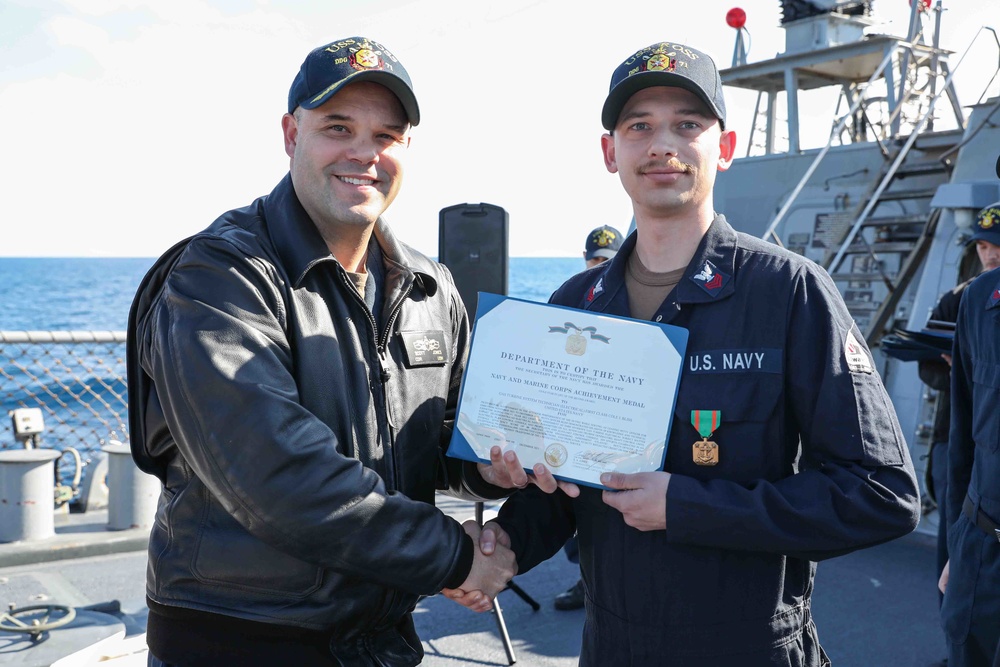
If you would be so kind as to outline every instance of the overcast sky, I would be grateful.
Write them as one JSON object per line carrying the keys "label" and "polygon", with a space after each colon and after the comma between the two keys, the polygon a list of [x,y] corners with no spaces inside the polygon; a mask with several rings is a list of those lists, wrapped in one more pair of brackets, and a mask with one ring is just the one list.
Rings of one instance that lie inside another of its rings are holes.
{"label": "overcast sky", "polygon": [[[725,23],[726,12],[737,4],[747,10],[751,62],[785,51],[779,0],[701,0],[659,3],[546,0],[324,0],[158,0],[2,0],[0,10],[0,256],[156,256],[178,239],[204,228],[221,213],[269,192],[289,168],[279,127],[291,80],[309,49],[341,37],[361,35],[381,41],[399,57],[411,75],[422,112],[422,122],[414,131],[402,192],[386,216],[400,237],[431,256],[437,255],[438,213],[442,208],[465,202],[486,202],[504,207],[509,214],[511,256],[578,256],[587,230],[604,223],[626,230],[632,211],[615,175],[607,174],[600,154],[600,111],[613,69],[633,51],[662,39],[688,44],[711,54],[722,69],[731,65],[736,32]],[[984,20],[1000,23],[994,0],[945,0],[943,47],[955,50],[954,65]],[[997,66],[997,48],[982,37],[955,77],[963,104],[975,103]],[[742,91],[727,91],[730,126],[737,130],[742,156],[755,97]],[[874,7],[883,32],[905,35],[908,0],[875,0]],[[832,110],[815,114],[815,123],[802,133],[827,136]]]}

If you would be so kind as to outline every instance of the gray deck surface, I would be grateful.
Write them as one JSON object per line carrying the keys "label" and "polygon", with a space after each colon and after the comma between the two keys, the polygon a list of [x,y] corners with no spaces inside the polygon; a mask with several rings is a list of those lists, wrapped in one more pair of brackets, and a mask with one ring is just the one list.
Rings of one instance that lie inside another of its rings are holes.
{"label": "gray deck surface", "polygon": [[[813,607],[820,638],[835,667],[929,667],[940,664],[946,652],[938,619],[934,569],[934,541],[928,534],[919,532],[893,542],[819,564]],[[106,531],[107,515],[99,512],[67,517],[54,538],[31,544],[0,544],[0,603],[31,604],[51,603],[80,607],[117,599],[121,605],[120,620],[129,635],[143,633],[145,620],[144,583],[146,560],[141,531]],[[553,597],[573,584],[579,572],[560,553],[531,572],[516,576],[515,583],[541,606],[536,612],[511,589],[500,594],[499,601],[518,665],[557,667],[576,666],[584,615],[582,611],[562,612],[552,609]],[[461,665],[507,665],[508,661],[494,615],[471,613],[439,595],[420,602],[414,618],[426,651],[425,666],[450,667]],[[40,650],[6,635],[0,635],[0,665],[28,665]],[[473,504],[440,496],[440,504],[447,513],[462,518],[473,516]],[[45,650],[56,650],[57,629]]]}

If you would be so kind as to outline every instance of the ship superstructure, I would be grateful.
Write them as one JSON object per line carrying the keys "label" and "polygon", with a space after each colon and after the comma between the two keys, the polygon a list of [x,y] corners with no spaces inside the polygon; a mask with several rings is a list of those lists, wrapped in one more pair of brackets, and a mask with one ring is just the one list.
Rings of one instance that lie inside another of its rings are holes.
{"label": "ship superstructure", "polygon": [[[978,258],[965,247],[976,211],[1000,199],[996,164],[1000,148],[1000,97],[997,93],[1000,47],[995,30],[985,25],[972,41],[996,45],[979,100],[967,107],[961,106],[952,80],[969,50],[959,55],[938,45],[943,1],[918,0],[912,5],[907,36],[876,33],[871,0],[782,0],[785,51],[770,59],[748,63],[740,31],[731,67],[720,72],[724,86],[756,92],[756,104],[746,153],[716,180],[715,205],[737,229],[777,243],[823,265],[833,277],[869,346],[892,398],[920,476],[929,447],[936,396],[918,380],[917,365],[884,355],[879,342],[895,329],[921,330],[941,294],[978,272]],[[829,134],[825,146],[803,149],[802,136],[818,123],[801,112],[801,99],[823,90],[833,102],[829,115],[821,120]],[[933,531],[936,516],[921,529]],[[742,18],[729,24],[742,32]]]}

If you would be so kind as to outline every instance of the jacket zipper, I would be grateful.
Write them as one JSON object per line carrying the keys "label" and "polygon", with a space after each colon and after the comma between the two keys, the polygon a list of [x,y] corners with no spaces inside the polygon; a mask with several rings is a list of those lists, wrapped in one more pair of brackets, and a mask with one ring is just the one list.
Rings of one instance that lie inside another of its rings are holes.
{"label": "jacket zipper", "polygon": [[406,287],[398,300],[392,305],[385,323],[384,331],[380,332],[374,317],[367,305],[350,282],[345,273],[342,277],[342,281],[348,290],[361,305],[363,310],[366,315],[375,339],[379,374],[387,439],[386,445],[387,453],[388,476],[391,483],[391,490],[399,490],[399,484],[395,449],[393,419],[387,393],[386,385],[391,377],[391,373],[387,366],[387,349],[388,339],[396,318],[402,306],[414,288],[412,283]]}
{"label": "jacket zipper", "polygon": [[[391,377],[391,372],[388,367],[388,340],[394,324],[403,304],[413,290],[412,282],[403,292],[400,297],[393,305],[385,322],[385,326],[381,336],[381,340],[377,343],[377,350],[379,363],[380,379],[382,383],[382,392],[390,450],[389,455],[392,468],[393,488],[399,491],[398,467],[395,446],[395,416],[392,411],[388,397],[387,384]],[[369,312],[369,317],[374,324],[374,317]],[[378,333],[376,329],[376,337]]]}
{"label": "jacket zipper", "polygon": [[[386,363],[388,338],[402,305],[412,291],[413,287],[412,283],[404,290],[401,296],[392,306],[386,319],[384,330],[380,333],[372,313],[348,280],[345,274],[343,280],[349,291],[353,292],[357,300],[361,301],[375,337],[379,367],[379,378],[382,384],[382,391],[383,407],[386,417],[386,429],[389,440],[387,444],[391,478],[393,491],[399,489],[395,448],[394,435],[386,386],[391,376]],[[382,613],[375,624],[378,628],[397,606],[399,595],[395,589],[387,588],[387,598]]]}

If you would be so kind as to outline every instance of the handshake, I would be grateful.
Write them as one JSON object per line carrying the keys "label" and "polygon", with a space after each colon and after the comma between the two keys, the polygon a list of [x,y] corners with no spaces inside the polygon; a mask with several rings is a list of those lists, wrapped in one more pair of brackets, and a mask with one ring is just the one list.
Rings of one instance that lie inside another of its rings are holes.
{"label": "handshake", "polygon": [[476,612],[483,612],[492,609],[492,599],[504,589],[518,570],[516,560],[510,548],[510,539],[506,532],[495,523],[489,522],[481,529],[475,520],[470,519],[463,523],[463,528],[477,544],[473,564],[468,576],[459,589],[444,589],[442,593],[458,603]]}
{"label": "handshake", "polygon": [[[509,535],[495,522],[488,522],[481,530],[474,520],[463,523],[463,528],[478,544],[470,574],[460,588],[442,590],[446,596],[478,613],[492,608],[492,599],[503,589],[518,570]],[[621,512],[625,525],[640,531],[666,531],[666,501],[671,475],[663,471],[648,471],[628,474],[619,472],[605,473],[601,476],[601,482],[607,489],[603,491],[602,499],[605,504]],[[479,464],[478,469],[484,480],[495,486],[510,489],[521,489],[533,484],[547,494],[560,490],[572,498],[578,497],[581,489],[575,484],[557,479],[541,464],[537,464],[530,475],[523,469],[514,451],[503,452],[495,445],[491,450],[491,464]]]}
{"label": "handshake", "polygon": [[[507,584],[518,571],[509,536],[497,523],[489,522],[481,529],[473,519],[463,523],[463,529],[478,543],[471,571],[465,582],[458,589],[443,589],[442,594],[477,613],[492,609],[492,600]],[[553,493],[560,488],[573,498],[579,494],[579,489],[575,484],[559,481],[541,464],[536,465],[531,476],[523,469],[514,451],[503,453],[499,447],[494,446],[491,450],[491,463],[478,465],[479,472],[483,479],[493,485],[509,489],[521,489],[533,483],[547,493]]]}

